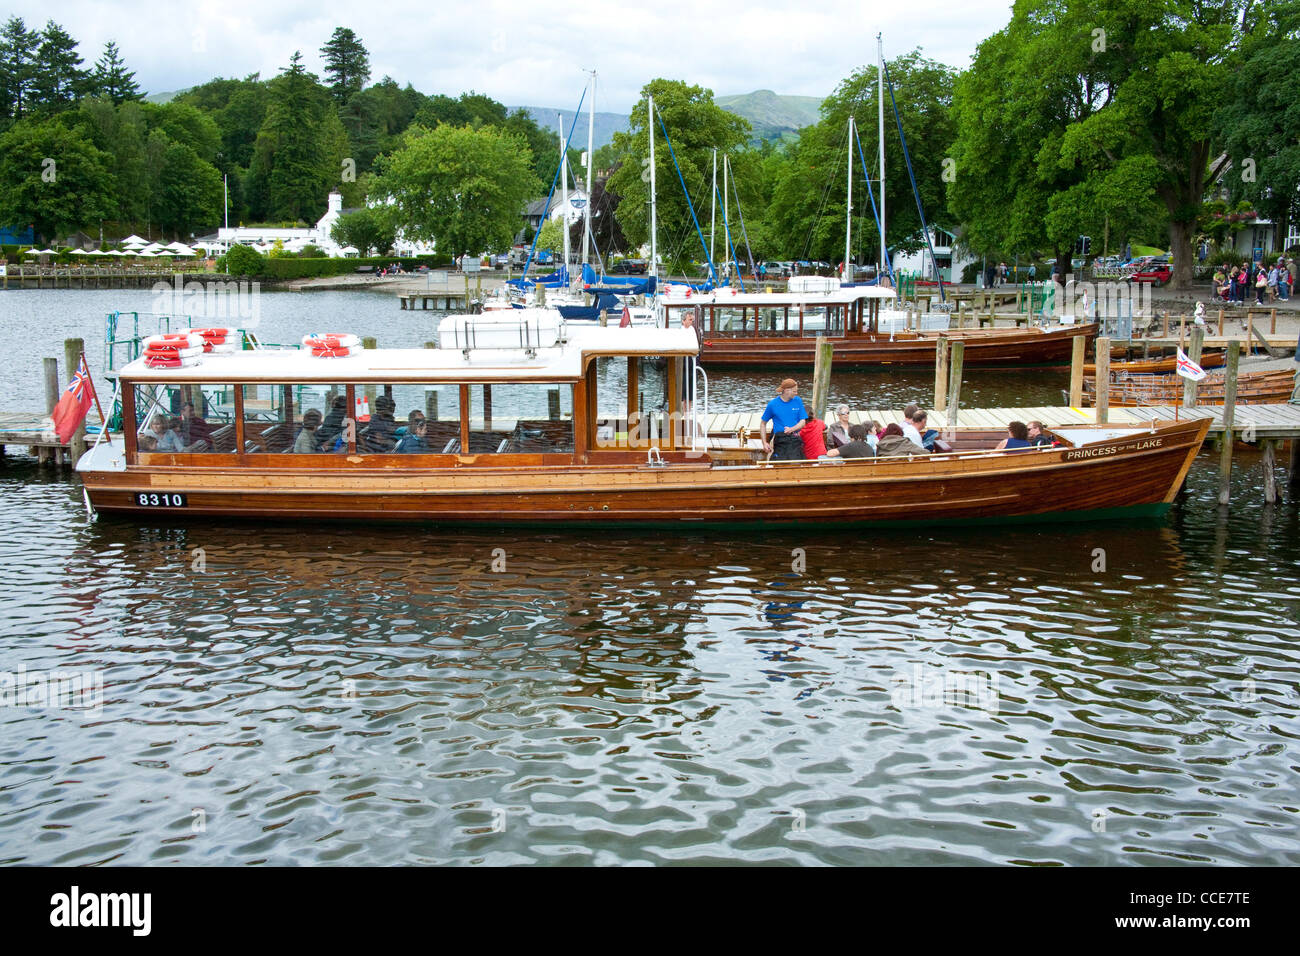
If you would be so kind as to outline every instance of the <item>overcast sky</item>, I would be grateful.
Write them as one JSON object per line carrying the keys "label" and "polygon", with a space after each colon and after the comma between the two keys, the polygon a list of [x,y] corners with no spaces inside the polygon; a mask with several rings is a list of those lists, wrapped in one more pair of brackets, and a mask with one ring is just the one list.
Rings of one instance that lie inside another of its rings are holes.
{"label": "overcast sky", "polygon": [[627,113],[646,81],[659,75],[702,85],[723,96],[767,88],[782,94],[825,96],[856,67],[874,61],[876,32],[883,32],[886,59],[921,45],[927,56],[964,69],[980,40],[1002,28],[1010,17],[1011,0],[972,0],[958,4],[929,0],[887,5],[839,0],[800,4],[771,0],[721,4],[703,0],[659,0],[639,5],[589,2],[563,3],[510,0],[357,3],[326,0],[177,0],[122,3],[115,0],[9,0],[0,11],[24,18],[29,29],[41,27],[51,16],[79,41],[88,65],[98,58],[106,40],[114,40],[143,88],[150,93],[187,88],[216,76],[274,75],[298,49],[313,72],[321,73],[320,48],[338,25],[353,28],[370,52],[373,81],[387,74],[426,93],[456,94],[472,89],[510,105],[573,107],[582,93],[585,69],[599,72],[596,110]]}

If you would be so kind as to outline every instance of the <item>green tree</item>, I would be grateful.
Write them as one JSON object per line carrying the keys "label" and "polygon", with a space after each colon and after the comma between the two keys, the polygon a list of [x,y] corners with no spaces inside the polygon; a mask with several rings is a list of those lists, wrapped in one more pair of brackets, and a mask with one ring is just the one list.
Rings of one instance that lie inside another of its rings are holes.
{"label": "green tree", "polygon": [[164,131],[170,139],[191,148],[201,160],[210,164],[215,163],[217,156],[222,150],[222,138],[220,129],[211,115],[187,103],[174,101],[154,108],[152,125]]}
{"label": "green tree", "polygon": [[103,55],[96,63],[90,79],[90,89],[95,93],[108,97],[113,103],[118,104],[128,100],[136,100],[142,98],[140,89],[134,78],[136,73],[127,70],[115,42],[110,40],[106,42]]}
{"label": "green tree", "polygon": [[221,221],[222,199],[222,187],[221,176],[213,166],[201,159],[193,149],[185,144],[173,142],[166,147],[163,158],[163,167],[160,173],[155,213],[161,228],[181,235],[208,228]]}
{"label": "green tree", "polygon": [[15,16],[10,18],[0,30],[0,123],[8,126],[8,122],[19,119],[31,110],[31,99],[40,38],[40,32],[26,29],[24,19]]}
{"label": "green tree", "polygon": [[231,275],[242,276],[258,276],[265,274],[266,258],[261,253],[249,247],[241,245],[233,245],[227,253],[218,259],[217,267]]}
{"label": "green tree", "polygon": [[81,68],[83,60],[77,52],[77,41],[58,24],[50,19],[42,30],[34,68],[33,85],[34,98],[49,112],[57,112],[69,107],[87,90],[90,81],[88,71]]}
{"label": "green tree", "polygon": [[563,231],[559,219],[547,218],[543,223],[536,238],[536,247],[540,250],[548,250],[558,255],[562,254],[564,242]]}
{"label": "green tree", "polygon": [[[863,66],[841,82],[821,106],[822,120],[801,132],[796,143],[784,149],[769,145],[763,156],[763,173],[770,181],[772,198],[765,231],[784,238],[773,251],[785,258],[811,258],[837,262],[843,259],[846,216],[846,167],[849,161],[848,118],[854,116],[862,154],[854,144],[852,156],[854,183],[853,258],[876,262],[879,257],[879,232],[862,173],[863,159],[873,180],[878,177],[877,68]],[[889,61],[887,68],[927,223],[952,228],[954,221],[947,207],[944,161],[956,132],[951,111],[955,71],[914,51]],[[887,89],[885,105],[886,203],[886,232],[891,249],[914,250],[924,244],[919,214]]]}
{"label": "green tree", "polygon": [[378,174],[372,185],[371,199],[391,204],[392,219],[408,240],[435,241],[440,255],[478,254],[506,249],[519,228],[521,212],[527,200],[539,187],[529,170],[530,155],[526,144],[511,134],[491,127],[456,127],[445,124],[431,130],[417,125],[407,132],[402,148],[377,162]]}
{"label": "green tree", "polygon": [[342,246],[353,246],[364,256],[386,254],[393,246],[396,235],[396,230],[390,218],[379,211],[368,207],[364,207],[342,216],[335,222],[331,230],[331,237]]}
{"label": "green tree", "polygon": [[113,215],[115,183],[109,169],[109,157],[93,145],[85,135],[56,120],[39,121],[29,118],[16,124],[0,137],[0,223],[32,223],[44,241],[52,241],[71,230]]}
{"label": "green tree", "polygon": [[142,103],[128,99],[117,106],[105,95],[83,99],[78,110],[82,124],[94,145],[109,157],[109,168],[115,183],[114,208],[109,217],[120,222],[144,221],[149,207],[150,178],[146,169],[145,144],[148,130]]}
{"label": "green tree", "polygon": [[712,179],[713,148],[737,157],[738,173],[744,182],[748,161],[739,161],[739,155],[745,153],[751,130],[749,122],[716,106],[711,90],[674,80],[656,79],[647,83],[629,118],[629,131],[614,134],[614,146],[629,159],[610,178],[606,188],[622,198],[615,213],[624,235],[635,246],[649,241],[649,131],[647,123],[648,96],[654,96],[655,108],[657,211],[661,250],[689,250],[692,256],[700,255],[691,217],[664,135],[665,126],[672,139],[673,151],[698,215],[707,216]]}
{"label": "green tree", "polygon": [[346,136],[328,94],[302,65],[300,53],[295,52],[287,69],[270,84],[270,97],[265,120],[258,134],[247,178],[248,197],[252,214],[293,221],[316,221],[324,210],[328,191],[341,177],[341,157],[346,149]]}
{"label": "green tree", "polygon": [[341,104],[362,90],[370,75],[368,52],[355,33],[349,28],[337,27],[330,38],[320,51],[325,60],[325,74],[335,99]]}
{"label": "green tree", "polygon": [[1288,225],[1300,220],[1300,26],[1300,1],[1283,0],[1266,4],[1256,12],[1254,29],[1244,37],[1241,65],[1232,72],[1223,105],[1218,112],[1215,125],[1225,132],[1224,146],[1233,162],[1226,179],[1231,198],[1248,201],[1261,216],[1278,224],[1279,240],[1284,240]]}

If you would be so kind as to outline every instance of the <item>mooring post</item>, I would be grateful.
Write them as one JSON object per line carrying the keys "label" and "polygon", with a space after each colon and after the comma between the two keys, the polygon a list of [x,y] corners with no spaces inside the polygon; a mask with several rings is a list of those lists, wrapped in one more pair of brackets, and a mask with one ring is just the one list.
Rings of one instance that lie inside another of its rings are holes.
{"label": "mooring post", "polygon": [[1224,333],[1224,309],[1220,308],[1218,311],[1217,336],[1222,337]]}
{"label": "mooring post", "polygon": [[548,418],[553,421],[558,421],[561,417],[561,411],[560,390],[556,388],[548,390]]}
{"label": "mooring post", "polygon": [[[79,367],[82,354],[84,350],[84,340],[79,338],[65,339],[65,370],[70,380]],[[86,450],[85,426],[84,419],[69,441],[68,448],[70,456],[70,462],[74,467]]]}
{"label": "mooring post", "polygon": [[947,403],[947,390],[949,367],[949,340],[946,335],[940,334],[936,341],[935,385],[933,407],[937,410],[944,408]]}
{"label": "mooring post", "polygon": [[1277,502],[1277,487],[1275,474],[1276,456],[1275,440],[1268,439],[1263,442],[1262,466],[1264,473],[1264,501],[1270,505]]}
{"label": "mooring post", "polygon": [[1083,391],[1084,369],[1086,353],[1086,336],[1075,336],[1072,342],[1072,353],[1069,392],[1069,403],[1071,407],[1077,408],[1081,406],[1083,398]]}
{"label": "mooring post", "polygon": [[954,428],[958,423],[958,414],[963,373],[965,343],[961,340],[957,340],[951,343],[951,357],[949,369],[949,376],[946,414],[948,428]]}
{"label": "mooring post", "polygon": [[1289,485],[1292,490],[1300,489],[1300,439],[1293,438],[1290,442],[1289,481]]}
{"label": "mooring post", "polygon": [[812,416],[824,422],[829,389],[829,384],[833,359],[833,343],[819,333],[815,345],[815,363],[813,379]]}
{"label": "mooring post", "polygon": [[1277,310],[1276,307],[1270,310],[1270,335],[1276,335]]}
{"label": "mooring post", "polygon": [[1233,447],[1233,427],[1235,415],[1235,405],[1240,357],[1240,342],[1230,339],[1227,346],[1224,401],[1223,408],[1223,436],[1220,451],[1218,500],[1221,505],[1227,505],[1230,500],[1230,484]]}
{"label": "mooring post", "polygon": [[1108,420],[1109,386],[1109,372],[1111,344],[1109,337],[1101,336],[1096,339],[1095,384],[1095,418],[1097,424],[1106,424]]}
{"label": "mooring post", "polygon": [[[43,377],[45,396],[46,413],[51,415],[60,397],[56,358],[43,358]],[[43,463],[51,461],[58,464],[60,460],[60,450],[44,446],[38,446],[38,462]]]}
{"label": "mooring post", "polygon": [[[1204,327],[1199,325],[1192,328],[1191,341],[1189,349],[1189,357],[1192,362],[1199,364],[1202,356],[1202,351],[1205,332]],[[1191,408],[1196,406],[1196,399],[1197,383],[1191,379],[1184,379],[1184,387],[1182,404],[1183,408]]]}

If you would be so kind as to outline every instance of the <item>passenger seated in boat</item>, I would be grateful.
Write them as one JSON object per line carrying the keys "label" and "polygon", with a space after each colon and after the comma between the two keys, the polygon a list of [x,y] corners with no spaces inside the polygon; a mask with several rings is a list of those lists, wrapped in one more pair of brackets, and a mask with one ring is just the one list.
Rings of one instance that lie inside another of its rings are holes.
{"label": "passenger seated in boat", "polygon": [[804,459],[814,461],[828,454],[825,439],[826,426],[824,422],[810,415],[799,433],[802,442]]}
{"label": "passenger seated in boat", "polygon": [[211,439],[211,428],[203,418],[196,416],[193,403],[186,402],[182,407],[180,426],[180,433],[183,441],[187,447],[196,442],[203,442],[205,446],[204,450],[213,451]]}
{"label": "passenger seated in boat", "polygon": [[903,419],[900,426],[903,435],[917,445],[922,446],[921,432],[916,427],[913,421],[914,416],[921,411],[920,407],[914,404],[910,404],[905,407],[903,414]]}
{"label": "passenger seated in boat", "polygon": [[407,424],[396,429],[395,437],[399,440],[412,433],[414,425],[419,421],[423,421],[425,417],[424,413],[417,409],[413,409],[408,415]]}
{"label": "passenger seated in boat", "polygon": [[137,445],[138,451],[150,453],[157,451],[158,442],[154,435],[146,433],[142,433],[138,437]]}
{"label": "passenger seated in boat", "polygon": [[185,446],[180,434],[176,429],[176,421],[170,415],[158,414],[154,418],[151,424],[152,431],[157,443],[157,452],[182,452]]}
{"label": "passenger seated in boat", "polygon": [[1008,437],[1004,439],[996,446],[996,450],[1020,450],[1032,447],[1028,439],[1028,429],[1024,422],[1013,421],[1008,424]]}
{"label": "passenger seated in boat", "polygon": [[934,452],[934,443],[938,435],[938,430],[927,428],[928,415],[925,411],[918,409],[914,414],[911,421],[912,429],[917,434],[917,438],[913,438],[910,432],[904,431],[909,439],[915,442],[919,439],[920,446],[926,451]]}
{"label": "passenger seated in boat", "polygon": [[836,419],[829,424],[826,441],[829,448],[839,448],[851,441],[849,434],[850,424],[849,420],[850,410],[846,404],[840,404],[836,409]]}
{"label": "passenger seated in boat", "polygon": [[347,401],[346,394],[338,394],[334,398],[329,412],[325,415],[321,424],[316,431],[316,437],[318,445],[323,451],[331,451],[339,436],[347,416]]}
{"label": "passenger seated in boat", "polygon": [[393,412],[396,406],[392,398],[381,394],[375,401],[375,413],[371,416],[365,436],[366,451],[370,453],[388,453],[393,451],[396,445],[395,434],[397,427]]}
{"label": "passenger seated in boat", "polygon": [[1040,421],[1030,421],[1027,426],[1027,434],[1030,445],[1035,447],[1044,446],[1050,446],[1054,444],[1054,437],[1045,431]]}
{"label": "passenger seated in boat", "polygon": [[866,440],[872,449],[874,455],[877,453],[878,445],[881,434],[881,426],[879,422],[872,420],[866,425]]}
{"label": "passenger seated in boat", "polygon": [[923,447],[905,436],[902,427],[895,423],[891,423],[884,431],[878,442],[877,457],[908,457],[928,454]]}
{"label": "passenger seated in boat", "polygon": [[874,457],[876,453],[875,448],[868,441],[868,430],[866,425],[856,424],[849,428],[850,441],[844,445],[827,451],[826,455],[831,458],[861,458]]}
{"label": "passenger seated in boat", "polygon": [[427,453],[429,450],[426,444],[427,424],[426,420],[422,416],[416,419],[412,419],[407,430],[407,434],[400,439],[395,448],[396,453],[411,454],[418,454]]}
{"label": "passenger seated in boat", "polygon": [[304,413],[302,421],[302,427],[295,441],[292,453],[299,454],[309,454],[317,452],[320,448],[317,433],[323,419],[322,413],[316,409],[311,409]]}

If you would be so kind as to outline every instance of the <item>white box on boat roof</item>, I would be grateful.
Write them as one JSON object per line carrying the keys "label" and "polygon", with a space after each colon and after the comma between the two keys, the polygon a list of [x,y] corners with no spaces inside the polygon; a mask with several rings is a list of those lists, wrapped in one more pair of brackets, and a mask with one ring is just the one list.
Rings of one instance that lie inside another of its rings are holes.
{"label": "white box on boat roof", "polygon": [[795,276],[788,279],[788,292],[823,293],[837,291],[840,287],[839,280],[833,277],[813,276]]}
{"label": "white box on boat roof", "polygon": [[490,314],[446,317],[440,322],[438,328],[438,344],[441,349],[534,349],[554,347],[562,338],[563,320],[557,311],[538,309],[510,309]]}

